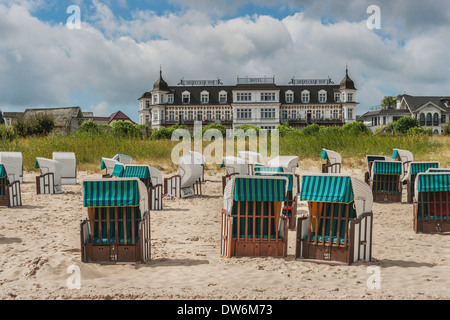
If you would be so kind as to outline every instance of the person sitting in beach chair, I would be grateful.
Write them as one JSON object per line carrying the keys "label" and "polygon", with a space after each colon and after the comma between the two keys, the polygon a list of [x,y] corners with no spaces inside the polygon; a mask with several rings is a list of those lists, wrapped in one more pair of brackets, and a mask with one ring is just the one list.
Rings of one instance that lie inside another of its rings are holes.
{"label": "person sitting in beach chair", "polygon": [[9,178],[6,168],[3,164],[0,164],[0,206],[14,207],[18,206],[22,206],[22,202],[20,184],[19,179],[10,183]]}
{"label": "person sitting in beach chair", "polygon": [[432,172],[418,173],[415,179],[415,188],[413,204],[414,224],[414,231],[417,233],[446,233],[450,232],[450,171],[446,172],[442,171],[443,172]]}
{"label": "person sitting in beach chair", "polygon": [[139,178],[143,182],[146,187],[148,191],[149,206],[149,210],[162,210],[163,190],[163,186],[162,173],[156,168],[146,165],[136,164],[132,164],[126,165],[118,163],[115,166],[114,170],[112,174],[113,177],[134,178]]}
{"label": "person sitting in beach chair", "polygon": [[53,160],[57,160],[61,165],[61,185],[73,185],[77,184],[77,179],[76,158],[74,152],[53,152],[52,155]]}
{"label": "person sitting in beach chair", "polygon": [[39,157],[36,158],[35,167],[36,169],[40,168],[40,175],[36,177],[36,190],[37,194],[60,194],[63,192],[61,186],[61,163],[57,160],[50,159]]}
{"label": "person sitting in beach chair", "polygon": [[224,194],[224,204],[222,212],[221,245],[221,257],[244,256],[263,256],[286,257],[287,253],[287,221],[282,211],[283,204],[286,200],[287,189],[289,181],[286,177],[243,175],[235,175],[227,184]]}
{"label": "person sitting in beach chair", "polygon": [[164,196],[168,195],[174,197],[179,198],[183,198],[190,197],[196,195],[201,195],[201,177],[203,169],[203,166],[195,160],[195,158],[190,155],[185,155],[180,158],[178,174],[164,179]]}
{"label": "person sitting in beach chair", "polygon": [[[393,152],[392,159],[401,161],[403,169],[403,174],[402,172],[401,179],[402,179],[406,176],[409,170],[410,163],[415,160],[414,159],[413,154],[409,151],[401,149],[393,149]],[[408,181],[404,180],[403,184],[406,184],[407,182]]]}
{"label": "person sitting in beach chair", "polygon": [[309,213],[307,216],[299,217],[297,222],[296,259],[335,264],[351,264],[359,260],[371,261],[372,253],[372,233],[373,217],[372,208],[373,198],[369,186],[364,182],[349,175],[341,174],[309,174],[303,176],[301,182],[300,201],[307,201]]}
{"label": "person sitting in beach chair", "polygon": [[381,161],[385,161],[387,160],[385,156],[379,155],[368,155],[366,156],[367,162],[368,170],[365,174],[364,181],[368,184],[370,184],[370,180],[373,162],[374,161],[376,160]]}
{"label": "person sitting in beach chair", "polygon": [[409,168],[407,174],[404,178],[403,180],[407,181],[407,202],[409,203],[413,203],[414,193],[415,188],[414,183],[415,185],[415,179],[418,173],[428,172],[427,171],[428,169],[433,168],[439,168],[440,164],[438,161],[425,161],[417,162],[419,161],[414,161],[410,163]]}
{"label": "person sitting in beach chair", "polygon": [[83,189],[83,207],[87,208],[87,217],[80,222],[81,258],[83,262],[101,262],[105,263],[118,262],[137,262],[144,263],[151,258],[150,213],[148,206],[147,190],[144,183],[137,178],[103,178],[99,179],[84,179],[82,183]]}
{"label": "person sitting in beach chair", "polygon": [[116,154],[113,158],[108,158],[102,157],[101,165],[100,168],[101,170],[105,170],[105,174],[101,176],[104,178],[108,178],[111,177],[114,170],[115,166],[117,163],[124,164],[131,164],[132,162],[132,157],[125,155],[120,154]]}
{"label": "person sitting in beach chair", "polygon": [[254,168],[254,176],[282,176],[287,177],[289,181],[288,186],[288,191],[286,196],[286,200],[283,207],[283,214],[287,217],[288,223],[288,228],[294,231],[296,224],[297,203],[299,180],[299,176],[295,174],[291,171],[287,171],[288,169],[281,167],[276,167],[260,166]]}
{"label": "person sitting in beach chair", "polygon": [[398,161],[382,161],[376,160],[373,161],[372,170],[370,178],[370,186],[372,190],[374,202],[402,202],[402,187],[401,178],[403,170],[402,169],[402,163]]}
{"label": "person sitting in beach chair", "polygon": [[341,171],[341,164],[342,160],[340,154],[334,151],[323,149],[322,151],[321,158],[326,160],[326,163],[322,164],[322,173],[340,173]]}
{"label": "person sitting in beach chair", "polygon": [[9,182],[12,183],[16,181],[23,183],[23,158],[21,152],[0,152],[0,163],[3,164],[7,172]]}

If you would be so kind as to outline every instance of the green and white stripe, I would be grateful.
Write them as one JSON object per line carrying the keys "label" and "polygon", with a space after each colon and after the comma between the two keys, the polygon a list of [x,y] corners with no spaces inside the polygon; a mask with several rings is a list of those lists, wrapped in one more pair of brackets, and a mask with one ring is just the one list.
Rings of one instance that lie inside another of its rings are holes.
{"label": "green and white stripe", "polygon": [[402,170],[402,163],[398,161],[374,161],[373,164],[373,173],[376,174],[397,175],[402,175],[403,171]]}
{"label": "green and white stripe", "polygon": [[266,178],[257,178],[237,177],[234,182],[234,201],[264,201],[281,202],[286,201],[286,188],[287,180],[283,178],[274,177]]}
{"label": "green and white stripe", "polygon": [[140,198],[138,180],[129,180],[108,179],[100,180],[83,181],[83,207],[119,207],[138,206],[140,203]]}
{"label": "green and white stripe", "polygon": [[349,176],[319,175],[313,175],[309,176],[303,176],[302,179],[300,195],[300,201],[334,202],[335,203],[349,203],[353,201],[354,197],[352,188],[351,177]]}

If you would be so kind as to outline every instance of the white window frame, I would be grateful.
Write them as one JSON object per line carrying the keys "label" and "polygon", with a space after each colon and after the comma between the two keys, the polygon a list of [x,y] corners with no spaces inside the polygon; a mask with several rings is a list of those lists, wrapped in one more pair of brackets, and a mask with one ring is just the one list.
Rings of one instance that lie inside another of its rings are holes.
{"label": "white window frame", "polygon": [[294,95],[293,91],[290,90],[285,92],[285,97],[286,103],[293,103],[294,99]]}
{"label": "white window frame", "polygon": [[169,121],[174,121],[175,119],[175,112],[172,110],[170,110],[169,113]]}
{"label": "white window frame", "polygon": [[215,120],[221,120],[221,111],[220,110],[216,110],[215,115]]}
{"label": "white window frame", "polygon": [[200,95],[202,105],[203,104],[209,103],[209,92],[205,91],[202,91]]}
{"label": "white window frame", "polygon": [[261,119],[275,119],[276,117],[276,112],[275,108],[262,108],[261,111],[260,115]]}
{"label": "white window frame", "polygon": [[336,93],[334,94],[335,102],[340,102],[340,93]]}
{"label": "white window frame", "polygon": [[236,101],[243,102],[248,102],[252,101],[252,93],[250,92],[240,92],[236,93]]}
{"label": "white window frame", "polygon": [[326,103],[327,101],[327,92],[325,90],[321,90],[320,92],[319,90],[319,103]]}
{"label": "white window frame", "polygon": [[310,92],[307,90],[305,90],[301,92],[301,99],[302,103],[309,103],[310,101]]}
{"label": "white window frame", "polygon": [[260,97],[260,101],[265,102],[267,101],[270,102],[276,101],[276,94],[273,92],[261,92]]}
{"label": "white window frame", "polygon": [[241,108],[237,109],[237,119],[239,120],[243,120],[252,119],[252,109],[246,108]]}
{"label": "white window frame", "polygon": [[220,91],[219,94],[219,103],[226,103],[227,101],[227,92],[225,91]]}
{"label": "white window frame", "polygon": [[225,119],[226,121],[230,121],[231,119],[231,114],[229,110],[225,110]]}
{"label": "white window frame", "polygon": [[[182,103],[186,104],[190,103],[190,92],[188,91],[184,91],[182,94]],[[187,97],[187,101],[185,101],[186,99]]]}
{"label": "white window frame", "polygon": [[174,98],[173,94],[169,94],[168,96],[167,94],[167,103],[169,104],[173,104],[174,100]]}

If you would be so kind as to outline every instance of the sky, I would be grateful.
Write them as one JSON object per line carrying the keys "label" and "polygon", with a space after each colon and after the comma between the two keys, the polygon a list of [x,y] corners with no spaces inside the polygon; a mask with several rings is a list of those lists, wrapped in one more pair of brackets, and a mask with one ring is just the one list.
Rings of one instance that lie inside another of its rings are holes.
{"label": "sky", "polygon": [[[450,25],[450,1],[378,0],[232,0],[228,1],[208,0],[171,0],[165,1],[143,0],[0,0],[0,109],[4,112],[23,111],[27,108],[77,106],[98,116],[106,116],[120,110],[137,122],[139,106],[138,99],[144,92],[151,90],[162,69],[164,79],[171,85],[176,85],[181,78],[193,80],[214,80],[218,78],[226,85],[235,85],[237,77],[275,77],[275,82],[280,85],[288,84],[291,79],[331,78],[337,84],[345,75],[346,65],[357,89],[357,115],[361,115],[380,102],[385,95],[409,94],[426,96],[439,95],[450,95],[450,43],[448,33]],[[375,12],[367,9],[374,4],[379,8],[379,29],[369,28],[368,21],[373,22]],[[76,12],[67,9],[74,5],[79,8],[79,28],[72,28]]]}

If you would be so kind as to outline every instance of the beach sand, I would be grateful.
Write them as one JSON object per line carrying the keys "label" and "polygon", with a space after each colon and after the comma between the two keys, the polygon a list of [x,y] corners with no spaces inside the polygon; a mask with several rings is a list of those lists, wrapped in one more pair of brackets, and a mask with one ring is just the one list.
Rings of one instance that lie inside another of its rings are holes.
{"label": "beach sand", "polygon": [[[80,222],[88,212],[82,205],[81,180],[87,176],[87,172],[79,171],[77,185],[63,185],[63,195],[35,195],[35,172],[24,173],[22,188],[23,206],[15,208],[0,208],[0,299],[189,299],[226,300],[257,299],[294,299],[448,299],[450,283],[450,238],[445,235],[416,234],[413,230],[413,204],[405,204],[406,194],[404,189],[403,204],[373,204],[373,258],[371,262],[358,262],[349,266],[335,266],[295,260],[295,231],[288,231],[288,256],[284,258],[260,257],[220,258],[220,239],[222,199],[221,178],[223,172],[216,173],[207,171],[202,196],[185,199],[168,200],[164,202],[164,210],[151,212],[151,260],[145,264],[104,265],[93,263],[82,263],[80,257]],[[79,266],[81,273],[80,289],[72,289],[67,286],[67,279],[72,275],[66,272],[71,265]],[[372,275],[370,266],[379,266],[380,289],[370,289],[366,283]],[[299,213],[307,213],[306,203],[299,202]],[[363,171],[355,169],[352,173],[363,180]],[[88,176],[101,177],[98,173]]]}

